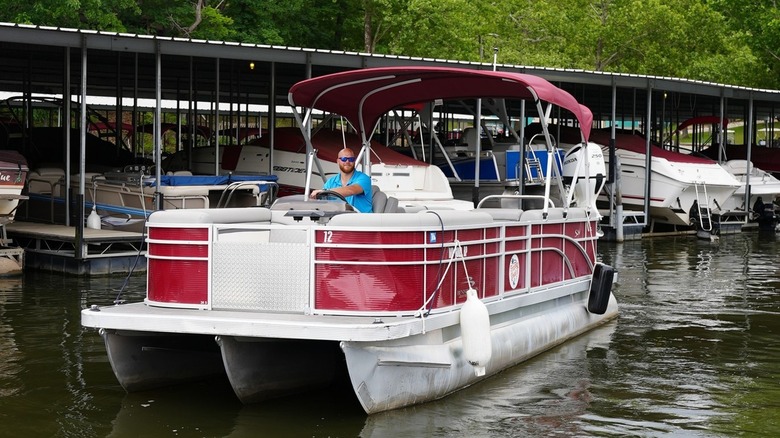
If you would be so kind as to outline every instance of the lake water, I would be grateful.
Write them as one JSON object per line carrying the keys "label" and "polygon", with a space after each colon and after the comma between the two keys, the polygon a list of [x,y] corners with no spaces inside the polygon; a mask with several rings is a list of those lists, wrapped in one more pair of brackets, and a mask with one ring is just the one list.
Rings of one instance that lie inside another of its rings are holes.
{"label": "lake water", "polygon": [[[658,238],[622,243],[601,243],[601,260],[618,268],[618,281],[614,290],[620,304],[620,317],[615,321],[470,388],[436,402],[367,417],[348,390],[335,389],[243,407],[225,381],[216,381],[127,395],[114,379],[101,338],[94,330],[80,327],[80,311],[91,304],[111,304],[124,284],[125,278],[77,278],[29,271],[23,278],[0,279],[0,437],[359,437],[682,436],[775,436],[780,429],[780,236],[749,232],[721,237],[718,243],[688,237]],[[143,298],[144,275],[132,276],[122,297],[133,301]]]}

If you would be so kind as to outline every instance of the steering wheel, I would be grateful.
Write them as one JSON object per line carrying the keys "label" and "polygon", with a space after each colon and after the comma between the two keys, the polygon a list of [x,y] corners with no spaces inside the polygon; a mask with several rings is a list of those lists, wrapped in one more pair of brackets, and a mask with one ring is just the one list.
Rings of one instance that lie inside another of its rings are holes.
{"label": "steering wheel", "polygon": [[348,203],[345,197],[339,193],[331,190],[323,190],[317,194],[316,199],[323,199],[332,196],[348,204]]}
{"label": "steering wheel", "polygon": [[340,200],[344,202],[346,211],[351,211],[355,212],[360,213],[360,211],[356,209],[348,202],[344,196],[337,192],[330,190],[323,190],[317,194],[316,199],[321,199],[326,198],[331,196]]}

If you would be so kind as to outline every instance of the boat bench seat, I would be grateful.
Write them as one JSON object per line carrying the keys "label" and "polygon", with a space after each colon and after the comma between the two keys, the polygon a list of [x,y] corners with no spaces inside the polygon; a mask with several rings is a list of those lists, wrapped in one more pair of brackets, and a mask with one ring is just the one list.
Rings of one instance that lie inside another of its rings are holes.
{"label": "boat bench seat", "polygon": [[509,208],[480,208],[476,211],[488,213],[492,216],[494,220],[499,221],[519,221],[523,213],[523,209]]}
{"label": "boat bench seat", "polygon": [[61,189],[65,182],[65,173],[63,169],[55,167],[43,167],[30,171],[28,177],[28,192],[56,196],[61,196]]}
{"label": "boat bench seat", "polygon": [[375,213],[395,213],[399,212],[398,201],[396,198],[389,196],[380,190],[378,186],[372,184],[372,211]]}
{"label": "boat bench seat", "polygon": [[[214,191],[223,191],[228,185],[214,185],[212,186],[160,186],[160,191],[164,196],[169,197],[201,196],[209,196],[209,192]],[[156,186],[148,186],[143,188],[144,192],[149,195],[153,194],[156,190]]]}
{"label": "boat bench seat", "polygon": [[404,214],[388,213],[356,214],[344,214],[335,216],[329,221],[328,226],[354,226],[388,228],[393,227],[429,227],[454,226],[489,223],[493,221],[492,217],[486,213],[471,211],[447,210],[426,210],[421,212]]}
{"label": "boat bench seat", "polygon": [[251,222],[271,222],[271,211],[266,208],[257,208],[247,207],[245,208],[209,209],[182,209],[155,211],[149,217],[148,221],[150,224],[165,223],[193,223],[204,224],[217,223],[221,224]]}

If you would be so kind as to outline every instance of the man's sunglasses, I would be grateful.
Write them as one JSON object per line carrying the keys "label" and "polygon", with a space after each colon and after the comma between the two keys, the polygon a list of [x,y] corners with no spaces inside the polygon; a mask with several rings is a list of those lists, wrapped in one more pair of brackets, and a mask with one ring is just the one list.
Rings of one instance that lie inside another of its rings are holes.
{"label": "man's sunglasses", "polygon": [[356,158],[354,157],[340,157],[339,160],[343,162],[355,162],[356,160]]}

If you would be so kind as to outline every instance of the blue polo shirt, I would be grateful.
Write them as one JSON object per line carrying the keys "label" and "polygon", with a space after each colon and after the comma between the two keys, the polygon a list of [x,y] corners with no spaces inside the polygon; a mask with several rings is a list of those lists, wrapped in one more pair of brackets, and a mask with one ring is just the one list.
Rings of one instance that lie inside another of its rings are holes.
{"label": "blue polo shirt", "polygon": [[[345,196],[347,202],[360,212],[367,213],[372,213],[372,187],[370,178],[365,173],[355,170],[346,186],[358,184],[363,188],[363,193],[357,195]],[[324,190],[327,190],[342,187],[340,172],[326,181],[323,187]]]}

